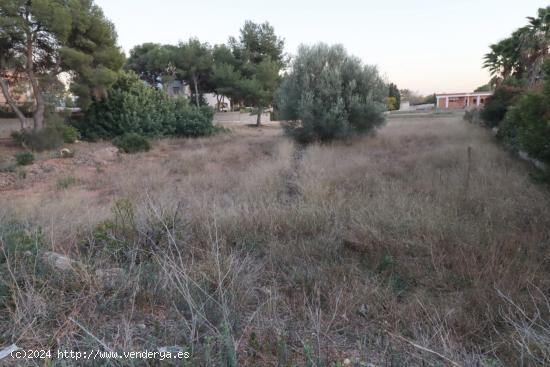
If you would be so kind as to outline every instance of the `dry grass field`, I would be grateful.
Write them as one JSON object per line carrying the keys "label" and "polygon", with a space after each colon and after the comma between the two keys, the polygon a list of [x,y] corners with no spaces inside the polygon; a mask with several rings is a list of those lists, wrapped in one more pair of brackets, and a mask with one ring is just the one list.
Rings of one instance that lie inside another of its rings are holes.
{"label": "dry grass field", "polygon": [[[550,363],[550,192],[530,179],[527,166],[496,145],[490,133],[453,115],[434,118],[391,118],[379,134],[345,143],[296,147],[275,124],[261,128],[233,127],[230,133],[193,140],[157,140],[151,152],[121,156],[107,143],[78,143],[70,147],[77,152],[73,159],[61,159],[50,153],[42,154],[34,165],[0,175],[0,346],[14,343],[26,349],[108,350],[131,351],[179,345],[192,353],[189,366],[341,366],[347,364],[358,366],[526,366]],[[81,365],[119,365],[127,362],[86,362]],[[35,365],[66,366],[68,361],[41,362]],[[1,151],[6,161],[15,148],[3,146]],[[146,365],[141,360],[126,365]]]}

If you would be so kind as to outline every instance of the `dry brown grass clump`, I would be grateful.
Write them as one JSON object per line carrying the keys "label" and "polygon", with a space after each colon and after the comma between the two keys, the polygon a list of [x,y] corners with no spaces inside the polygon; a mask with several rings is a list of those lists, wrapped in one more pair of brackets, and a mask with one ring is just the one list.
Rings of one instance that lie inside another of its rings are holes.
{"label": "dry brown grass clump", "polygon": [[[260,130],[239,128],[230,134],[195,140],[168,140],[157,142],[151,153],[127,157],[92,176],[78,177],[80,185],[56,193],[56,200],[43,196],[1,199],[12,206],[3,216],[3,249],[0,327],[0,345],[16,342],[20,346],[77,349],[107,348],[124,351],[182,344],[191,350],[194,366],[277,365],[329,366],[347,359],[381,365],[520,365],[543,365],[549,361],[548,294],[550,287],[550,196],[547,189],[532,183],[524,166],[495,145],[488,133],[451,116],[427,119],[393,119],[377,136],[357,139],[350,144],[314,145],[297,155],[295,146],[274,126]],[[53,272],[43,260],[44,251],[62,252],[78,262],[70,273]],[[105,269],[123,273],[122,281],[114,286],[101,281]],[[100,345],[71,320],[76,320],[105,345]]]}

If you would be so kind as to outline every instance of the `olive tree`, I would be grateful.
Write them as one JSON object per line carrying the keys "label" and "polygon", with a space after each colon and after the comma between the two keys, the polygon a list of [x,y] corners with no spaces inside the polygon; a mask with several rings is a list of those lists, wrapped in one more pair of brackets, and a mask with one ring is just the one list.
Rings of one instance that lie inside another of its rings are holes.
{"label": "olive tree", "polygon": [[291,65],[290,71],[286,74],[277,95],[277,105],[281,118],[286,121],[286,132],[303,142],[320,141],[348,138],[352,135],[370,132],[384,122],[385,99],[388,94],[387,84],[383,80],[374,66],[363,65],[360,59],[348,54],[342,45],[329,46],[321,43],[314,46],[301,46]]}

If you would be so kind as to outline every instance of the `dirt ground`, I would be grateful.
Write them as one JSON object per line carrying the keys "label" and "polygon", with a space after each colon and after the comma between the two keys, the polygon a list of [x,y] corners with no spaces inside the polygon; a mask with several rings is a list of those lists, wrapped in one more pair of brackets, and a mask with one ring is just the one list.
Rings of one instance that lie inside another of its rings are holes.
{"label": "dirt ground", "polygon": [[[210,149],[220,149],[224,147],[232,151],[236,137],[242,140],[244,146],[251,148],[266,143],[276,137],[281,137],[282,133],[278,123],[270,123],[259,129],[246,126],[230,126],[231,132],[211,138],[197,139],[165,139],[153,141],[153,148],[150,152],[132,155],[122,154],[109,142],[98,142],[92,143],[81,141],[63,146],[75,154],[73,158],[62,158],[60,150],[35,153],[35,164],[8,170],[0,170],[0,203],[11,204],[24,212],[43,205],[53,199],[57,201],[82,201],[89,208],[109,207],[117,196],[125,196],[124,189],[120,183],[125,180],[133,181],[147,178],[145,177],[132,177],[143,165],[161,167],[177,165],[175,158],[180,156],[199,155]],[[4,138],[0,140],[0,167],[15,163],[15,154],[25,150],[12,142],[8,133],[18,128],[17,120],[2,120],[0,124]],[[250,157],[254,157],[253,153],[248,156],[231,156],[239,155],[237,151],[224,157],[212,158],[213,163],[219,164],[239,170],[250,162]],[[172,170],[169,178],[176,185],[179,177],[195,172]],[[220,158],[225,162],[215,161]]]}

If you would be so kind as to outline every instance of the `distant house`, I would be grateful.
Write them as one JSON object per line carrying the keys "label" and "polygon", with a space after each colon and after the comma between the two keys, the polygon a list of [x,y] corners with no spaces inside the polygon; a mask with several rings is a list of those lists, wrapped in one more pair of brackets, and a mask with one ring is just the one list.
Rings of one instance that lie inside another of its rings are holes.
{"label": "distant house", "polygon": [[[163,88],[162,84],[158,86],[161,89],[165,89],[169,96],[174,97],[181,96],[185,96],[190,97],[192,93],[190,87],[182,81],[178,80],[174,80],[166,84],[166,88]],[[231,104],[230,100],[226,97],[221,96],[218,100],[218,96],[212,93],[205,93],[204,98],[207,104],[211,107],[217,110],[223,111],[227,111],[231,110]]]}
{"label": "distant house", "polygon": [[189,86],[184,83],[183,81],[178,80],[174,80],[167,83],[165,90],[169,96],[173,97],[182,96],[190,96],[191,92]]}
{"label": "distant house", "polygon": [[493,92],[473,92],[471,93],[448,93],[436,94],[436,101],[437,99],[436,108],[439,109],[455,109],[475,107],[484,106],[488,99],[492,96]]}

